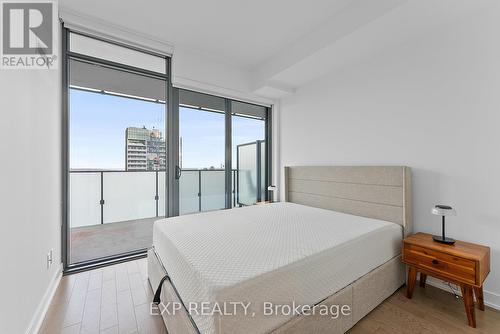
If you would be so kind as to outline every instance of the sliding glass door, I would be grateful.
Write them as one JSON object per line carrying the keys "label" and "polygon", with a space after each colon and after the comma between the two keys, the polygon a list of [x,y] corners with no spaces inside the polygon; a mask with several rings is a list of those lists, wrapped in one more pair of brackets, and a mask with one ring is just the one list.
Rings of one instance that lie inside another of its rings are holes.
{"label": "sliding glass door", "polygon": [[268,136],[268,108],[191,91],[179,90],[179,151],[178,162],[180,167],[179,180],[179,214],[186,214],[254,204],[268,199],[267,188],[269,177],[268,160],[269,146],[266,140]]}
{"label": "sliding glass door", "polygon": [[179,163],[181,170],[179,181],[179,213],[184,214],[221,209],[225,209],[225,100],[222,98],[185,90],[179,90]]}
{"label": "sliding glass door", "polygon": [[67,166],[68,211],[67,220],[67,266],[79,265],[142,251],[152,246],[152,225],[155,220],[166,215],[166,171],[167,161],[166,138],[166,110],[167,94],[166,59],[70,32],[68,37],[67,68],[68,157]]}

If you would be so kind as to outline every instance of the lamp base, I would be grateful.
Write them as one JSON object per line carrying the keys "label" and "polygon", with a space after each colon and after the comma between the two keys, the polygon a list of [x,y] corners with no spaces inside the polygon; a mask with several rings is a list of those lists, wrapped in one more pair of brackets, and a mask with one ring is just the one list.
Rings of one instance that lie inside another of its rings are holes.
{"label": "lamp base", "polygon": [[442,243],[444,244],[453,245],[455,243],[455,239],[450,238],[446,237],[444,238],[441,236],[433,236],[433,240],[436,242]]}

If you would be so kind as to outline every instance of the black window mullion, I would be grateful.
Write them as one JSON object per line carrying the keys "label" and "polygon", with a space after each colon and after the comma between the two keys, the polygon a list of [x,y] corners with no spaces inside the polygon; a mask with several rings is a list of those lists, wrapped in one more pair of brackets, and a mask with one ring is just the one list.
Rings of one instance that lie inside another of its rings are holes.
{"label": "black window mullion", "polygon": [[264,192],[266,201],[274,201],[273,194],[266,189],[271,185],[272,181],[272,121],[272,117],[271,108],[266,108],[265,133],[265,169],[266,167],[265,174],[265,187]]}
{"label": "black window mullion", "polygon": [[172,88],[170,84],[169,85],[171,94],[169,96],[169,109],[167,113],[168,139],[168,164],[167,168],[168,172],[167,174],[168,184],[168,216],[179,216],[179,175],[178,171],[179,165],[179,90],[176,88]]}
{"label": "black window mullion", "polygon": [[231,100],[225,98],[225,208],[228,209],[232,207],[232,127],[231,104]]}

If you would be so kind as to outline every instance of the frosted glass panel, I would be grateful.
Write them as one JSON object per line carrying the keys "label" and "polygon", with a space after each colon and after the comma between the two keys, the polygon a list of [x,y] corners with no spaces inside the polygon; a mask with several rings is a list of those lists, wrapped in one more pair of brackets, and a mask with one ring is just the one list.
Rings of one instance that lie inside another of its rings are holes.
{"label": "frosted glass panel", "polygon": [[138,219],[156,217],[156,203],[155,199],[156,189],[156,185],[155,172],[113,172],[111,173],[105,173],[103,182],[104,186],[104,196],[105,202],[104,219],[104,223],[108,223],[115,222]]}
{"label": "frosted glass panel", "polygon": [[238,147],[238,185],[239,189],[238,196],[238,204],[251,205],[257,202],[257,147],[255,143],[254,144],[242,145]]}
{"label": "frosted glass panel", "polygon": [[185,214],[197,212],[199,211],[199,199],[198,195],[199,183],[199,173],[196,169],[195,171],[183,170],[181,176],[179,180],[179,208],[180,214]]}
{"label": "frosted glass panel", "polygon": [[201,195],[202,211],[221,209],[225,208],[225,171],[211,171],[201,171]]}
{"label": "frosted glass panel", "polygon": [[[265,200],[265,193],[262,193],[262,188],[265,187],[265,159],[258,166],[258,160],[257,156],[265,144],[260,144],[265,141],[266,129],[266,123],[265,119],[267,111],[265,107],[261,107],[240,102],[232,101],[232,158],[232,168],[237,170],[236,184],[235,195],[236,199],[233,205],[251,205],[260,200]],[[262,196],[259,198],[259,192]]]}
{"label": "frosted glass panel", "polygon": [[84,226],[96,225],[101,224],[100,211],[100,173],[70,173],[69,180],[69,198],[71,205],[69,209],[70,228]]}

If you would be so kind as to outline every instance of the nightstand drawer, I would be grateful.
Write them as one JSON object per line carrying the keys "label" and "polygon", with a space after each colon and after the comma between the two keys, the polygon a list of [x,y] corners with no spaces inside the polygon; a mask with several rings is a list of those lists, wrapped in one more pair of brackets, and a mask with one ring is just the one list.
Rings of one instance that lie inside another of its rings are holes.
{"label": "nightstand drawer", "polygon": [[414,245],[406,245],[404,252],[404,261],[409,264],[413,264],[425,270],[428,270],[455,280],[475,284],[476,282],[476,265],[475,261],[470,260],[454,256]]}

